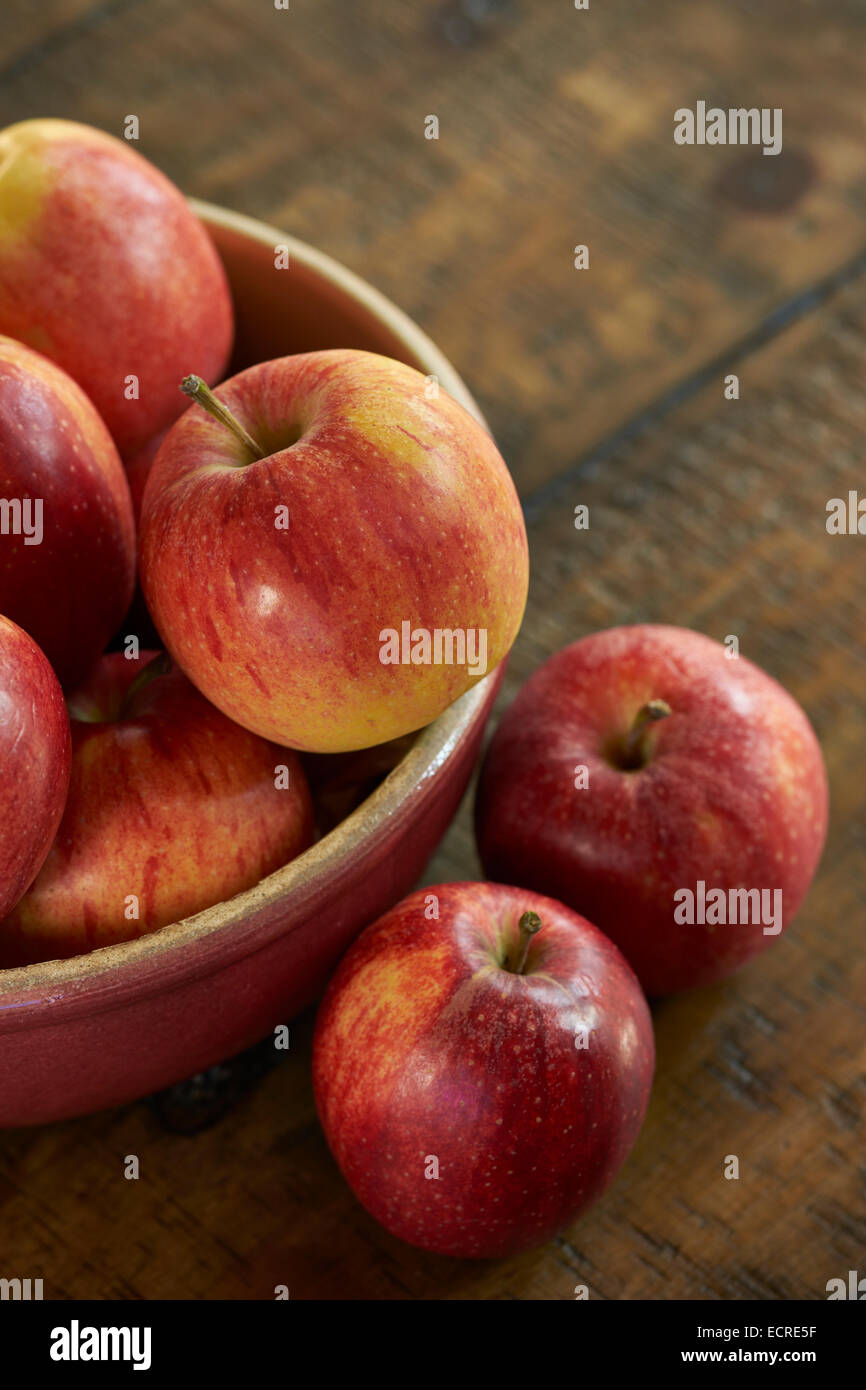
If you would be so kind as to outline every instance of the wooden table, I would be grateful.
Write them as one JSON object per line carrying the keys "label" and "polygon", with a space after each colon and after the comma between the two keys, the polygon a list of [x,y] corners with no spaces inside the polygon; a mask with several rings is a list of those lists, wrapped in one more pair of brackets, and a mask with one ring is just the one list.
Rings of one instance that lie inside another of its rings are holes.
{"label": "wooden table", "polygon": [[[866,485],[866,134],[861,85],[866,13],[851,0],[792,5],[783,0],[640,0],[577,11],[567,4],[293,0],[287,12],[247,0],[56,0],[47,6],[6,0],[1,21],[0,122],[38,114],[72,116],[120,134],[126,114],[140,116],[141,149],[190,193],[257,215],[320,246],[368,278],[417,318],[468,378],[510,462],[527,507],[534,572],[529,607],[501,701],[556,647],[600,626],[657,619],[739,638],[742,652],[778,677],[806,707],[823,743],[832,785],[831,833],[819,876],[792,933],[732,981],[657,1006],[658,1073],[647,1124],[623,1174],[593,1212],[546,1248],[515,1260],[477,1265],[425,1256],[389,1238],[357,1205],[340,1179],[316,1124],[309,1083],[309,1017],[297,1024],[288,1059],[251,1084],[263,1056],[256,1053],[226,1074],[242,1095],[213,1125],[189,1137],[166,1099],[46,1128],[0,1135],[0,1224],[4,1267],[44,1279],[45,1297],[270,1299],[279,1283],[296,1299],[572,1299],[576,1283],[603,1299],[825,1298],[826,1280],[865,1267],[866,966],[862,951],[866,871],[864,537],[826,534],[826,501]],[[784,152],[675,145],[673,111],[697,103],[784,109]],[[427,872],[429,882],[478,875],[466,805]],[[589,505],[590,530],[573,529],[576,504]],[[123,1178],[126,1155],[140,1157],[140,1180]],[[739,1181],[722,1176],[727,1154],[740,1157]],[[589,246],[590,269],[574,269],[575,245]],[[724,398],[727,374],[739,376],[739,400]],[[423,135],[429,114],[439,116],[439,140]]]}

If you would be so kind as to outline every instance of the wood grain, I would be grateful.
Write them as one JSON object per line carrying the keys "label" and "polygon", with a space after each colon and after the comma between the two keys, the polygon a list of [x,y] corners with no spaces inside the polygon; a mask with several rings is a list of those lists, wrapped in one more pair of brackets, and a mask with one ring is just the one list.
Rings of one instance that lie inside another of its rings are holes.
{"label": "wood grain", "polygon": [[[862,949],[866,791],[861,773],[866,693],[863,538],[826,535],[825,502],[862,482],[866,365],[866,275],[812,301],[764,343],[759,328],[772,309],[852,262],[866,242],[866,165],[859,66],[866,16],[855,2],[792,7],[779,0],[590,7],[490,4],[474,22],[460,6],[293,0],[289,14],[233,0],[58,5],[47,11],[7,0],[0,122],[42,112],[75,116],[115,130],[129,111],[142,117],[142,148],[189,191],[270,219],[347,261],[414,313],[469,379],[530,498],[533,581],[527,615],[501,701],[554,649],[600,626],[659,619],[739,638],[742,652],[775,674],[807,708],[824,746],[831,780],[831,832],[820,874],[792,932],[730,982],[656,1006],[658,1072],[648,1121],[626,1169],[600,1204],[561,1238],[523,1258],[477,1266],[427,1256],[391,1240],[351,1199],[317,1128],[309,1083],[309,1016],[293,1025],[290,1055],[213,1127],[190,1138],[167,1130],[149,1103],[44,1129],[0,1134],[1,1275],[44,1278],[46,1298],[270,1298],[279,1283],[296,1299],[570,1299],[581,1282],[594,1298],[824,1298],[827,1280],[862,1266],[866,1231],[866,971]],[[671,112],[703,96],[721,105],[783,105],[786,148],[804,160],[766,175],[739,151],[676,149]],[[427,873],[431,882],[478,875],[467,802]],[[607,449],[589,449],[660,399],[650,423]],[[571,246],[580,239],[593,248],[590,272],[571,270]],[[715,362],[701,389],[663,396]],[[739,372],[741,400],[723,399],[725,371]],[[426,113],[440,114],[440,142],[423,141]],[[590,506],[590,530],[573,529],[575,504]],[[740,1157],[740,1180],[724,1180],[726,1155]],[[142,1163],[138,1182],[122,1176],[130,1154]],[[792,190],[808,175],[792,206],[769,211]]]}
{"label": "wood grain", "polygon": [[[83,12],[79,0],[63,0],[58,16],[24,0],[5,0],[0,32],[9,32],[12,55],[0,70],[0,123],[38,114],[73,116],[120,134],[127,113],[141,118],[141,149],[190,193],[264,218],[328,251],[370,279],[418,319],[456,364],[480,400],[523,492],[555,476],[628,417],[745,334],[792,296],[859,253],[866,242],[866,117],[861,99],[866,10],[845,0],[793,7],[784,0],[666,0],[575,9],[563,3],[402,3],[398,0],[294,0],[286,12],[264,0],[108,0]],[[755,149],[675,146],[673,112],[700,99],[722,106],[782,107],[785,118],[783,154],[768,159]],[[590,246],[590,270],[573,269],[573,247]],[[424,139],[426,115],[439,116],[439,140]],[[35,40],[39,14],[46,20],[46,38]]]}

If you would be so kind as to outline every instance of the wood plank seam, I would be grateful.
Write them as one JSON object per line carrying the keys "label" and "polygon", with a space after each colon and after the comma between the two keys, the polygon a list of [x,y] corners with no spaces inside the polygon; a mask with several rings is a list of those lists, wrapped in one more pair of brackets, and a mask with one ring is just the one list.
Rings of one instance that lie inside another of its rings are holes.
{"label": "wood plank seam", "polygon": [[527,522],[536,521],[549,504],[556,501],[578,481],[607,461],[621,449],[691,400],[717,377],[721,377],[737,364],[743,362],[794,325],[819,310],[842,290],[866,273],[866,248],[855,257],[811,286],[785,301],[762,320],[759,324],[696,371],[684,377],[598,442],[572,465],[521,499]]}

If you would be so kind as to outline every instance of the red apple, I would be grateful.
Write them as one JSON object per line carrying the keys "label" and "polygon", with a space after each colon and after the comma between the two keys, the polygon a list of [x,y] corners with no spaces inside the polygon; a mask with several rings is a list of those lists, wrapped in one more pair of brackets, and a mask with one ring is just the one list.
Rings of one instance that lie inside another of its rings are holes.
{"label": "red apple", "polygon": [[264,737],[312,752],[344,752],[388,741],[428,724],[507,653],[520,626],[528,580],[527,545],[521,510],[509,473],[489,434],[444,391],[433,397],[423,375],[394,360],[359,351],[337,349],[285,358],[251,367],[221,386],[217,395],[241,428],[236,431],[194,408],[171,429],[153,464],[142,507],[140,569],[146,601],[165,643],[194,684],[226,714]]}
{"label": "red apple", "polygon": [[820,748],[804,712],[778,683],[744,657],[730,658],[726,647],[696,632],[668,626],[643,625],[603,631],[575,643],[549,659],[523,687],[499,726],[483,765],[476,802],[476,839],[486,874],[554,895],[587,916],[618,944],[651,996],[718,981],[765,948],[794,917],[817,868],[826,832],[829,792]]}
{"label": "red apple", "polygon": [[225,275],[210,237],[177,188],[127,142],[84,125],[56,119],[35,119],[8,126],[0,135],[0,331],[22,340],[59,363],[82,386],[101,413],[123,455],[129,457],[182,412],[177,383],[192,361],[208,380],[218,380],[226,369],[233,333],[232,307]]}
{"label": "red apple", "polygon": [[123,467],[107,429],[83,391],[56,364],[12,339],[0,337],[0,611],[24,628],[44,650],[64,685],[74,684],[86,674],[123,617],[132,596],[135,573],[135,534],[130,495]]}
{"label": "red apple", "polygon": [[69,781],[70,761],[70,730],[62,692],[50,664],[35,642],[12,622],[0,616],[0,919],[13,907],[32,882],[47,855],[63,813]]}
{"label": "red apple", "polygon": [[214,709],[166,659],[144,652],[137,661],[114,652],[102,658],[89,680],[68,701],[72,724],[72,766],[68,800],[56,840],[32,888],[0,926],[0,966],[70,956],[150,932],[245,890],[307,847],[312,840],[312,811],[306,781],[297,758],[238,727]]}
{"label": "red apple", "polygon": [[[130,460],[124,464],[137,528],[139,524],[143,495],[152,464],[167,431],[163,431],[154,438]],[[157,632],[143,596],[140,583],[137,583],[131,604],[119,636],[124,638],[129,634],[137,634],[141,646],[161,646],[162,639]]]}
{"label": "red apple", "polygon": [[417,891],[366,930],[345,956],[320,1005],[313,1045],[313,1076],[317,1108],[330,1147],[348,1183],[366,1209],[392,1233],[420,1247],[448,1255],[485,1258],[508,1255],[546,1241],[594,1202],[623,1164],[642,1124],[651,1085],[655,1049],[649,1012],[637,981],[615,946],[585,920],[550,898],[495,884],[458,883]]}
{"label": "red apple", "polygon": [[125,470],[130,491],[136,524],[138,527],[144,493],[153,462],[167,431],[161,431],[144,445],[134,456],[125,462]]}

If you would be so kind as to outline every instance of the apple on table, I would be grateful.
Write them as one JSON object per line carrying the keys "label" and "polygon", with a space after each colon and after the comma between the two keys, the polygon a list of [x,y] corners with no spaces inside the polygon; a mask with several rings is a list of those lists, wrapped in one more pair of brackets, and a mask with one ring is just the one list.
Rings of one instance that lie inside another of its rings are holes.
{"label": "apple on table", "polygon": [[313,839],[312,805],[298,756],[243,730],[210,705],[162,653],[142,652],[136,661],[119,652],[104,656],[84,684],[67,698],[73,738],[68,800],[53,845],[33,885],[0,925],[0,967],[68,957],[154,931],[247,889],[307,848]]}
{"label": "apple on table", "polygon": [[[553,656],[526,682],[504,716],[487,751],[476,793],[476,837],[485,873],[556,897],[585,915],[618,944],[650,995],[661,995],[722,979],[770,944],[792,922],[820,860],[827,827],[828,787],[820,746],[803,710],[781,685],[742,655],[732,659],[723,644],[685,628],[649,624],[611,629],[583,638]],[[718,921],[721,909],[697,911],[710,891],[734,907],[737,920]]]}
{"label": "apple on table", "polygon": [[418,890],[368,928],[344,956],[319,1008],[313,1043],[313,1078],[317,1111],[336,1162],[361,1203],[389,1232],[421,1248],[448,1255],[481,1258],[506,1256],[545,1242],[597,1199],[627,1158],[643,1122],[653,1074],[654,1046],[650,1013],[636,978],[614,944],[586,920],[551,899],[520,889],[485,883],[454,883]]}

